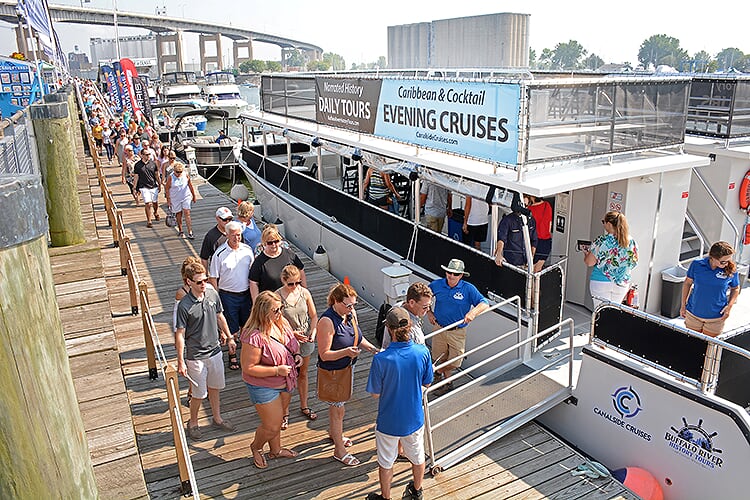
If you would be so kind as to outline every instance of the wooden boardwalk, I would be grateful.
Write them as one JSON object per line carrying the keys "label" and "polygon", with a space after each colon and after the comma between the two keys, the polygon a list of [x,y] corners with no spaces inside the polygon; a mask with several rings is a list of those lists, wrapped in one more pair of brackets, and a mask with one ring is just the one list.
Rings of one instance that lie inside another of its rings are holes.
{"label": "wooden boardwalk", "polygon": [[[235,425],[238,431],[228,435],[209,428],[210,414],[206,406],[201,414],[202,441],[188,443],[200,493],[203,498],[364,498],[370,491],[379,491],[374,436],[376,401],[364,391],[371,355],[363,355],[355,370],[355,397],[347,405],[344,431],[356,444],[349,450],[363,462],[358,467],[345,467],[332,459],[333,446],[327,439],[328,420],[324,405],[311,396],[310,405],[319,413],[318,421],[310,422],[300,416],[298,398],[292,398],[290,428],[282,433],[282,444],[299,452],[299,459],[270,461],[266,470],[254,469],[248,448],[259,421],[238,371],[226,371],[227,387],[221,392],[223,416]],[[88,408],[82,400],[81,412],[95,414],[115,427],[132,422],[149,498],[178,498],[180,482],[166,402],[164,379],[149,380],[141,319],[131,315],[126,278],[120,275],[119,253],[113,246],[93,168],[88,160],[92,188],[95,224],[100,240],[89,253],[69,260],[69,265],[91,275],[93,294],[101,299],[105,284],[109,301],[97,300],[77,321],[82,325],[93,325],[95,315],[105,323],[110,318],[115,337],[103,335],[101,340],[90,339],[98,347],[68,346],[72,348],[97,350],[96,359],[79,368],[92,373],[82,383],[81,391],[100,391],[98,382],[107,378],[97,364],[117,372],[114,353],[118,355],[130,409],[128,413],[122,393],[106,393],[113,406],[102,406],[106,398],[97,398],[96,408]],[[448,469],[436,478],[427,477],[424,483],[425,498],[636,498],[614,480],[584,480],[569,473],[585,459],[532,422],[460,464]],[[142,206],[136,208],[129,194],[119,181],[119,168],[105,165],[107,180],[124,218],[140,277],[148,283],[150,306],[167,359],[175,360],[170,324],[175,291],[180,285],[179,266],[186,255],[197,254],[204,234],[215,224],[214,211],[223,205],[234,208],[233,203],[209,184],[196,182],[200,198],[193,209],[195,240],[181,239],[161,222],[147,229]],[[324,311],[325,295],[336,279],[315,266],[309,258],[304,258],[308,283],[320,312]],[[399,497],[411,476],[408,464],[396,463],[393,496]],[[368,336],[373,332],[377,313],[361,301],[358,311],[362,328]],[[132,490],[111,495],[99,489],[103,497],[132,498],[145,495],[135,480]],[[185,379],[180,379],[183,399],[187,388]],[[311,391],[314,395],[314,371],[311,367]],[[183,406],[183,421],[187,421],[187,408]]]}

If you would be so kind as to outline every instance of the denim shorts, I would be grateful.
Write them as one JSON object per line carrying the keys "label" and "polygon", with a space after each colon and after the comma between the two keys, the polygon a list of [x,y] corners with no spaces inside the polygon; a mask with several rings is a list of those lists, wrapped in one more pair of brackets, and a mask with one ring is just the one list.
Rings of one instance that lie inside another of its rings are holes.
{"label": "denim shorts", "polygon": [[279,397],[282,392],[287,392],[285,388],[276,389],[253,385],[251,384],[245,383],[248,391],[251,402],[255,405],[260,404],[265,404],[273,401]]}

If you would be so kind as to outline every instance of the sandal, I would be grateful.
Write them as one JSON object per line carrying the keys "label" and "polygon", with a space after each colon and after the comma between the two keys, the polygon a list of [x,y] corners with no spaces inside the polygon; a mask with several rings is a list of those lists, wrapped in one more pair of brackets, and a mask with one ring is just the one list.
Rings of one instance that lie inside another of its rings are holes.
{"label": "sandal", "polygon": [[343,457],[340,458],[333,455],[333,458],[338,461],[347,466],[355,466],[360,464],[360,461],[350,453],[346,453]]}
{"label": "sandal", "polygon": [[[344,436],[342,436],[342,439],[346,448],[350,447],[353,445],[353,441],[349,438]],[[331,442],[335,444],[335,442],[332,437],[328,436],[330,437],[328,438]]]}
{"label": "sandal", "polygon": [[251,448],[253,456],[253,461],[256,468],[261,469],[265,469],[268,465],[262,450],[255,450]]}
{"label": "sandal", "polygon": [[298,456],[298,452],[292,450],[287,448],[281,448],[278,453],[274,453],[268,452],[268,459],[287,458],[295,458]]}
{"label": "sandal", "polygon": [[289,424],[289,415],[284,415],[282,420],[281,429],[281,430],[285,430],[288,428]]}
{"label": "sandal", "polygon": [[301,413],[311,421],[315,421],[317,418],[317,414],[310,408],[308,407],[300,409]]}
{"label": "sandal", "polygon": [[228,366],[230,370],[238,370],[240,367],[237,356],[235,351],[235,353],[233,353],[229,354],[228,359]]}

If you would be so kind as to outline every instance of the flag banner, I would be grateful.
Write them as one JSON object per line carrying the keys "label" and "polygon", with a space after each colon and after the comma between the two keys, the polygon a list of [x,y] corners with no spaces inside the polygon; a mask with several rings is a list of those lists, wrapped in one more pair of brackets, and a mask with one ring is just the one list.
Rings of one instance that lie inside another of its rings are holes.
{"label": "flag banner", "polygon": [[129,107],[135,116],[140,119],[142,112],[142,110],[134,91],[133,79],[138,77],[138,72],[132,60],[128,58],[122,58],[120,61],[120,65],[124,79],[124,87],[128,96],[130,105]]}
{"label": "flag banner", "polygon": [[122,103],[113,67],[105,65],[100,68],[103,77],[106,83],[109,96],[112,104],[119,114],[123,111],[122,107]]}
{"label": "flag banner", "polygon": [[141,77],[135,77],[132,82],[136,101],[149,122],[153,124],[151,105],[148,94],[148,88],[147,86]]}
{"label": "flag banner", "polygon": [[43,50],[48,57],[55,59],[55,52],[53,38],[53,31],[50,22],[47,9],[47,3],[43,0],[19,0],[29,26],[35,31],[37,35]]}
{"label": "flag banner", "polygon": [[127,89],[127,84],[125,80],[125,75],[122,69],[119,61],[113,61],[113,68],[116,78],[118,93],[119,93],[123,111],[127,111],[133,114],[133,108],[129,93]]}

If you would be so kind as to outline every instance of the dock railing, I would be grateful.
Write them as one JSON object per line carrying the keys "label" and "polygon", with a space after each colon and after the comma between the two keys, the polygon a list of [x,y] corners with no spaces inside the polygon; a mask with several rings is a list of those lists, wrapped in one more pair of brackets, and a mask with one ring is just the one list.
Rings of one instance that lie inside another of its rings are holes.
{"label": "dock railing", "polygon": [[[106,178],[85,112],[81,111],[86,133],[85,140],[95,167],[98,183],[104,202],[104,206],[109,225],[112,229],[114,247],[119,248],[121,275],[127,276],[131,314],[136,315],[141,314],[149,378],[154,381],[159,377],[156,362],[158,357],[160,371],[165,381],[171,425],[180,479],[180,485],[182,496],[192,496],[195,500],[200,497],[185,434],[181,412],[180,393],[177,371],[174,366],[167,361],[150,308],[147,283],[140,278],[133,254],[130,239],[125,230],[122,211],[115,202],[112,190],[107,184]],[[83,110],[80,88],[75,87],[79,110]]]}

